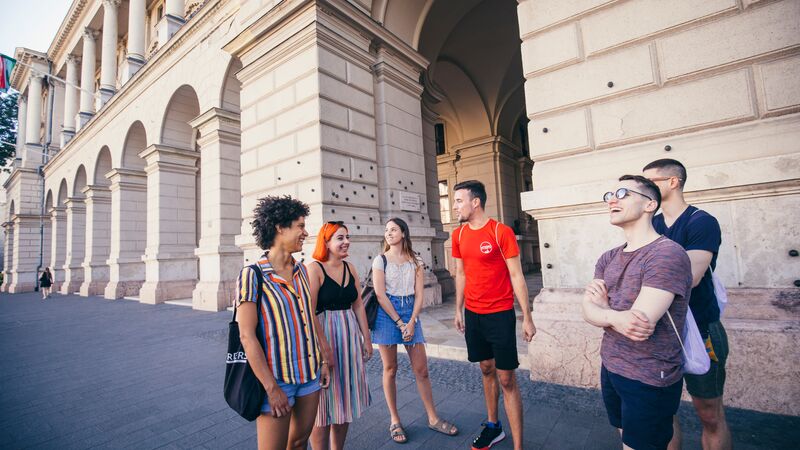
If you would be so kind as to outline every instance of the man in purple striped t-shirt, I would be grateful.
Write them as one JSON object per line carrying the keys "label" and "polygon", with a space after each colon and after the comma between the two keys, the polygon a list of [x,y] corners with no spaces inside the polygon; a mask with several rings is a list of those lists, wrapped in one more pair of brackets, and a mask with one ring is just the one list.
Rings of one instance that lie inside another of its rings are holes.
{"label": "man in purple striped t-shirt", "polygon": [[626,243],[604,253],[597,262],[593,281],[586,287],[582,307],[584,320],[605,330],[601,347],[601,388],[610,423],[620,430],[625,448],[646,449],[666,449],[672,435],[672,418],[679,406],[683,381],[681,345],[667,315],[671,315],[678,330],[683,330],[692,282],[691,262],[681,246],[657,233],[650,222],[661,203],[660,191],[653,182],[641,176],[626,175],[621,177],[614,191],[606,193],[603,198],[608,205],[611,223],[624,231]]}

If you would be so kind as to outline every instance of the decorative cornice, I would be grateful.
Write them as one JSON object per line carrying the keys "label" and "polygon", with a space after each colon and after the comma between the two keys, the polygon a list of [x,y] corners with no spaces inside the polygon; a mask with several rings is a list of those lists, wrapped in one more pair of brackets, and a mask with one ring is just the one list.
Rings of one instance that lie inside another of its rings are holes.
{"label": "decorative cornice", "polygon": [[32,66],[37,62],[38,62],[46,66],[47,62],[47,55],[33,50],[21,47],[18,47],[15,52],[15,58],[18,62],[12,72],[10,82],[11,86],[19,92],[23,92],[26,86],[31,70],[30,66]]}

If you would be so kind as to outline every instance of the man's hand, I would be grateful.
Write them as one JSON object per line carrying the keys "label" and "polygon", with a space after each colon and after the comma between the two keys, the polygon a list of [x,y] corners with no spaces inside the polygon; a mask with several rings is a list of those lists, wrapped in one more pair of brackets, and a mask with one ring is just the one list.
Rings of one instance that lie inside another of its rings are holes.
{"label": "man's hand", "polygon": [[523,335],[526,342],[531,342],[533,338],[536,333],[536,328],[533,321],[531,317],[526,318],[528,319],[523,319]]}
{"label": "man's hand", "polygon": [[464,321],[464,314],[463,310],[459,311],[458,309],[455,313],[454,324],[457,330],[462,334],[464,334],[465,330]]}
{"label": "man's hand", "polygon": [[655,327],[655,323],[650,322],[648,318],[643,312],[634,309],[625,311],[617,311],[610,320],[613,329],[628,338],[634,341],[643,341],[647,339],[653,334]]}
{"label": "man's hand", "polygon": [[586,286],[584,296],[586,298],[593,303],[604,308],[609,308],[609,303],[607,287],[603,281],[598,279],[594,279]]}

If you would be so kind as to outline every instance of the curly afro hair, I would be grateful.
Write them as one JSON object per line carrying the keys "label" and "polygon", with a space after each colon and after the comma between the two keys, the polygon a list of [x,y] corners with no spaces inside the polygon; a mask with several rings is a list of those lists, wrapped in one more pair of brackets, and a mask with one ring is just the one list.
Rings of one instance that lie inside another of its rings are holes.
{"label": "curly afro hair", "polygon": [[256,239],[256,243],[261,249],[266,250],[272,247],[277,231],[276,226],[286,228],[290,227],[293,221],[309,215],[310,210],[308,205],[287,195],[288,196],[269,196],[259,199],[256,207],[254,210],[254,220],[250,223],[253,227],[253,235]]}

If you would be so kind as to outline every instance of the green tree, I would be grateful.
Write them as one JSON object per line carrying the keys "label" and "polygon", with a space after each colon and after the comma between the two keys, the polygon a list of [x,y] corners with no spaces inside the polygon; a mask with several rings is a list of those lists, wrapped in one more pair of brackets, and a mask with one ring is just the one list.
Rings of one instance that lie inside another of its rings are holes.
{"label": "green tree", "polygon": [[17,128],[18,100],[19,96],[18,93],[7,92],[0,95],[0,166],[5,173],[9,171],[9,164],[15,156],[15,145],[17,134]]}

